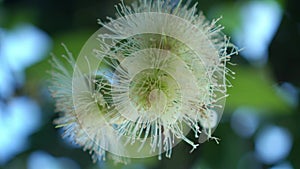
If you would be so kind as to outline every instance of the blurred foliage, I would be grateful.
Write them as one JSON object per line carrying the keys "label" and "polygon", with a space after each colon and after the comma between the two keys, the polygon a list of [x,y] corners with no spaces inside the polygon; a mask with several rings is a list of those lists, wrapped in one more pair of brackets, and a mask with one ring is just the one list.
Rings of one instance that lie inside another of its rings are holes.
{"label": "blurred foliage", "polygon": [[232,68],[236,73],[235,79],[231,80],[233,87],[229,89],[228,93],[232,96],[227,98],[226,109],[232,110],[226,112],[231,112],[240,106],[243,105],[243,106],[254,107],[257,109],[266,110],[263,112],[270,113],[289,113],[291,112],[290,108],[288,104],[276,91],[274,83],[269,71],[260,68],[254,69],[250,67],[246,66],[241,67],[237,66]]}
{"label": "blurred foliage", "polygon": [[[133,159],[129,165],[114,164],[111,160],[97,164],[91,162],[88,152],[84,152],[79,148],[75,148],[61,138],[59,130],[55,129],[51,121],[56,117],[53,100],[50,98],[47,88],[51,67],[49,63],[50,53],[47,54],[47,58],[26,69],[26,82],[22,88],[17,90],[15,96],[22,95],[28,95],[39,103],[43,113],[42,124],[41,128],[30,137],[29,148],[11,160],[0,168],[6,169],[27,168],[27,160],[32,152],[43,150],[56,158],[61,157],[68,157],[74,160],[83,169],[110,168],[130,169],[135,168],[154,169],[158,168],[199,169],[232,169],[246,166],[252,169],[266,169],[273,166],[253,160],[250,164],[241,162],[241,158],[248,154],[254,153],[256,132],[251,138],[242,138],[231,130],[230,121],[233,112],[240,107],[250,107],[256,110],[261,119],[259,128],[270,124],[280,125],[288,129],[293,136],[293,148],[287,159],[295,169],[300,168],[298,157],[300,153],[300,135],[297,124],[299,119],[299,102],[295,108],[282,98],[275,89],[284,82],[289,82],[299,89],[300,85],[299,68],[300,59],[299,55],[300,35],[299,26],[300,22],[299,1],[295,0],[277,0],[283,9],[283,18],[275,36],[269,48],[269,62],[263,67],[255,66],[244,59],[240,55],[234,57],[232,62],[238,65],[230,67],[236,74],[236,78],[231,80],[233,87],[229,89],[229,96],[227,100],[224,114],[221,122],[214,134],[222,139],[219,145],[212,141],[201,144],[199,149],[190,154],[191,147],[182,142],[174,148],[171,159],[164,158],[160,161],[155,157],[143,159]],[[69,0],[5,0],[0,2],[0,27],[9,30],[22,23],[30,23],[44,31],[51,37],[53,46],[51,52],[58,56],[66,53],[60,43],[66,44],[69,50],[76,56],[90,35],[98,29],[97,18],[104,20],[106,16],[114,16],[114,4],[118,3],[118,0],[109,1],[99,0],[84,1],[80,0],[73,1]],[[231,34],[240,27],[243,21],[239,14],[242,6],[251,0],[217,0],[211,1],[199,0],[199,7],[209,19],[223,17],[220,23],[225,26],[225,34]]]}

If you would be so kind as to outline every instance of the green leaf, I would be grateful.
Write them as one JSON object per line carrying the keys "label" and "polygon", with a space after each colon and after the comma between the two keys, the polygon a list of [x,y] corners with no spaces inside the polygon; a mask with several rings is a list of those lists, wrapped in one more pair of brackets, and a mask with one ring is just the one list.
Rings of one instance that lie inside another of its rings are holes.
{"label": "green leaf", "polygon": [[260,110],[264,110],[264,112],[281,113],[286,113],[291,112],[290,107],[286,101],[276,92],[275,84],[276,83],[272,81],[271,76],[265,69],[262,69],[250,67],[235,66],[234,68],[236,73],[236,79],[231,80],[233,87],[228,89],[229,96],[226,102],[226,109],[230,112],[238,107],[243,106],[253,107]]}
{"label": "green leaf", "polygon": [[235,3],[225,2],[227,3],[220,3],[212,7],[209,12],[208,15],[209,18],[217,18],[222,17],[218,23],[224,26],[225,28],[223,31],[224,33],[229,34],[233,34],[233,32],[234,32],[242,26],[242,19],[240,14],[241,8],[242,7],[241,4]]}

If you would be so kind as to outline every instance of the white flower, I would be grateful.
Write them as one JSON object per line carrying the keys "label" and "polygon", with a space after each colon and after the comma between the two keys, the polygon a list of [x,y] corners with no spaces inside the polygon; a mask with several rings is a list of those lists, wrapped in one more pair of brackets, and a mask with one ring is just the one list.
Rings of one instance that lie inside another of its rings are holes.
{"label": "white flower", "polygon": [[[238,51],[220,31],[224,28],[216,24],[217,20],[207,22],[203,15],[196,12],[196,5],[189,8],[190,4],[179,3],[174,5],[169,1],[151,1],[141,0],[129,7],[122,3],[117,6],[117,19],[110,19],[109,23],[99,22],[102,27],[86,43],[75,62],[70,54],[65,58],[71,66],[72,72],[68,71],[57,59],[53,60],[54,66],[57,70],[53,72],[53,84],[50,88],[57,103],[57,110],[65,113],[55,122],[60,126],[64,127],[66,135],[71,137],[79,144],[94,153],[96,157],[105,158],[105,151],[112,152],[114,159],[120,160],[124,157],[131,157],[140,158],[159,154],[159,159],[165,151],[167,157],[171,157],[172,149],[179,141],[183,140],[192,146],[193,151],[198,145],[185,136],[191,128],[194,132],[196,138],[200,137],[199,143],[212,138],[212,132],[216,127],[221,117],[226,94],[226,89],[230,84],[226,78],[226,75],[234,74],[225,66],[230,57]],[[233,49],[228,53],[228,46]]]}

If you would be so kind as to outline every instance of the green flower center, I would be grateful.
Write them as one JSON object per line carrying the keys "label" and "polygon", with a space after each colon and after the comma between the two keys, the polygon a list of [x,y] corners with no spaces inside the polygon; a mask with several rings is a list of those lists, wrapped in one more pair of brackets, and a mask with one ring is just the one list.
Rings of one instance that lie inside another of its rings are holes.
{"label": "green flower center", "polygon": [[172,107],[175,103],[179,102],[180,96],[180,92],[179,94],[180,89],[174,78],[165,71],[158,69],[145,69],[134,76],[130,84],[129,89],[129,97],[131,100],[132,104],[138,108],[138,110],[146,111],[149,115],[152,114],[156,116],[164,114],[168,111],[168,107]]}

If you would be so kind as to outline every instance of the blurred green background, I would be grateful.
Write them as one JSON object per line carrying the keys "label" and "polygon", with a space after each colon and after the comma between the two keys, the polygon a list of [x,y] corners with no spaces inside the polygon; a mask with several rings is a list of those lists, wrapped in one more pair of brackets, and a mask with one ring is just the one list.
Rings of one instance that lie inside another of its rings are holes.
{"label": "blurred green background", "polygon": [[[198,8],[204,12],[208,19],[223,17],[220,23],[225,26],[224,32],[231,37],[232,42],[243,49],[238,56],[233,56],[232,61],[237,66],[230,66],[236,73],[236,78],[231,80],[234,87],[229,89],[229,94],[222,120],[215,132],[215,136],[221,138],[220,144],[210,141],[200,145],[193,153],[189,153],[191,147],[183,142],[175,147],[171,159],[164,158],[160,162],[157,157],[142,159],[133,159],[129,165],[114,164],[110,159],[104,162],[92,163],[88,152],[83,151],[69,140],[61,138],[61,130],[54,128],[52,121],[58,115],[54,113],[54,102],[50,96],[47,88],[50,76],[46,72],[52,69],[49,64],[50,52],[60,55],[65,53],[60,43],[65,43],[73,54],[77,55],[85,42],[99,27],[97,19],[105,20],[106,16],[114,16],[115,12],[114,7],[119,1],[89,0],[0,0],[0,168],[7,169],[103,169],[119,168],[124,169],[154,169],[163,168],[186,169],[300,169],[300,130],[299,100],[300,72],[300,14],[299,10],[300,4],[298,0],[198,0]],[[133,1],[125,0],[126,4]]]}

